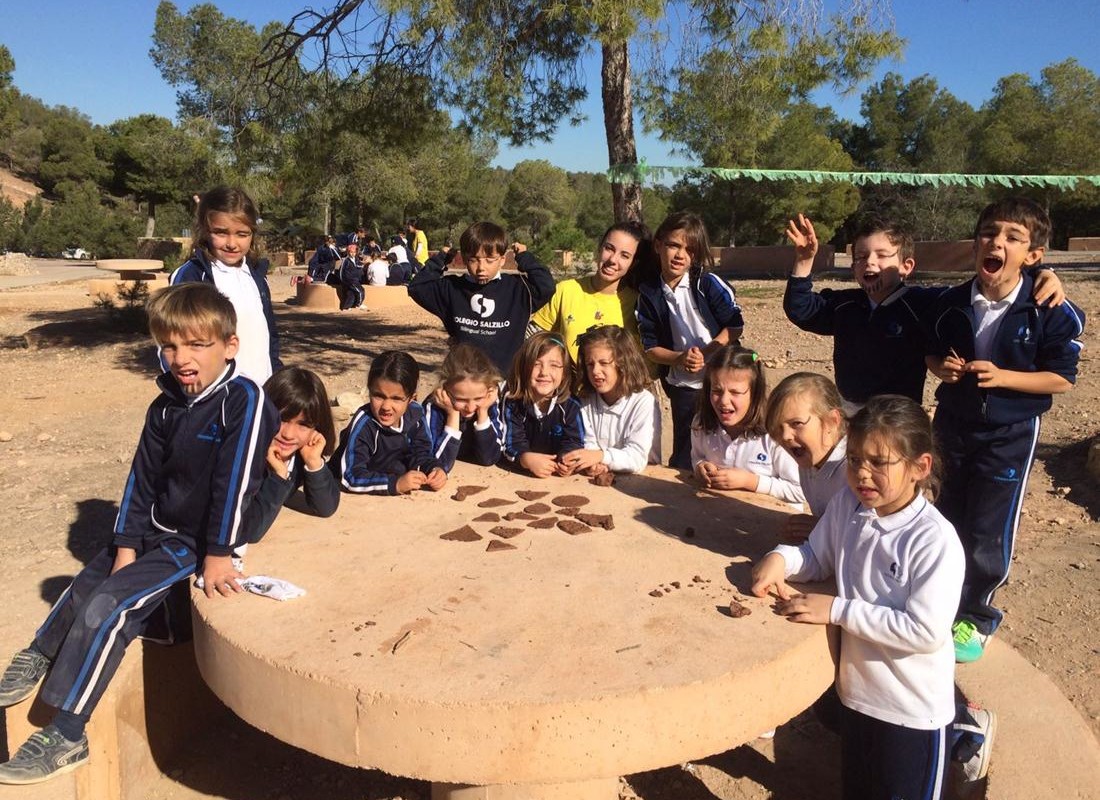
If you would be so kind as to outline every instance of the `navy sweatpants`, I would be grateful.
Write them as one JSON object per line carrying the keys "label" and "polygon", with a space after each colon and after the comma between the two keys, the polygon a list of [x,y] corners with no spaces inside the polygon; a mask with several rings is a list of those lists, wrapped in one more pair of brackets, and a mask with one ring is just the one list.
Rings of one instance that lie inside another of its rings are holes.
{"label": "navy sweatpants", "polygon": [[166,539],[139,554],[137,561],[110,575],[115,553],[113,546],[103,550],[81,571],[55,604],[34,638],[36,646],[53,662],[41,693],[42,699],[50,706],[88,718],[111,680],[129,643],[142,632],[146,621],[159,607],[173,585],[195,574],[197,558],[193,548],[175,539]]}
{"label": "navy sweatpants", "polygon": [[841,705],[841,713],[842,797],[846,800],[938,800],[942,797],[947,773],[947,732],[944,728],[929,730],[909,728],[881,721]]}
{"label": "navy sweatpants", "polygon": [[933,426],[943,456],[945,479],[936,506],[956,528],[966,556],[966,569],[957,618],[971,620],[982,634],[992,634],[1001,622],[1002,612],[993,606],[993,594],[1007,580],[1027,482],[1039,437],[1040,419],[1036,417],[1013,424],[982,429],[958,421],[940,408],[936,413]]}
{"label": "navy sweatpants", "polygon": [[672,385],[662,377],[661,384],[670,401],[673,430],[673,442],[672,453],[668,462],[670,467],[689,470],[693,468],[691,461],[691,423],[697,411],[697,404],[702,390]]}

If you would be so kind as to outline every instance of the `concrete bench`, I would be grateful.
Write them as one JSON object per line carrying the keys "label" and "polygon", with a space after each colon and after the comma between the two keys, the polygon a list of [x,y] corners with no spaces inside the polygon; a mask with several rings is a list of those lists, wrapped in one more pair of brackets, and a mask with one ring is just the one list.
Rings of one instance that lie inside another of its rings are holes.
{"label": "concrete bench", "polygon": [[105,259],[96,262],[96,267],[102,270],[119,273],[117,278],[91,279],[88,284],[88,290],[91,297],[95,298],[102,294],[112,298],[118,293],[120,284],[128,288],[139,282],[146,284],[150,292],[168,285],[169,275],[163,272],[163,262],[153,259]]}
{"label": "concrete bench", "polygon": [[1100,251],[1100,237],[1069,237],[1067,245],[1067,251]]}
{"label": "concrete bench", "polygon": [[[35,786],[0,786],[0,798],[17,797],[21,800],[145,800],[156,782],[168,771],[181,749],[207,728],[210,720],[226,712],[201,679],[195,663],[194,650],[190,643],[170,647],[139,641],[130,645],[114,678],[95,711],[87,729],[90,754],[89,762],[72,772]],[[54,712],[34,696],[17,705],[2,710],[4,741],[0,743],[1,756],[6,759],[33,731],[48,724]]]}
{"label": "concrete bench", "polygon": [[[296,297],[298,305],[311,310],[324,311],[336,311],[340,309],[340,289],[327,284],[299,282],[296,287]],[[364,285],[364,308],[368,310],[415,305],[409,296],[406,286],[374,286]]]}

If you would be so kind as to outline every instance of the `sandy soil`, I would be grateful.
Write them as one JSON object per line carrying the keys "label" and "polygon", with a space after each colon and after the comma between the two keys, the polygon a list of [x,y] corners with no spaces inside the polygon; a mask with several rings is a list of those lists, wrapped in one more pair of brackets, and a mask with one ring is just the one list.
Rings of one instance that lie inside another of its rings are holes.
{"label": "sandy soil", "polygon": [[[85,560],[107,541],[146,405],[155,395],[152,347],[139,335],[112,333],[80,283],[0,291],[0,479],[8,522],[1,527],[0,654],[25,646],[53,601]],[[1100,596],[1093,581],[1100,566],[1100,495],[1085,471],[1086,449],[1100,428],[1100,385],[1090,372],[1097,328],[1087,331],[1079,385],[1045,417],[1037,464],[1032,474],[1011,580],[998,597],[1008,616],[999,634],[1053,679],[1100,736],[1100,690],[1093,677],[1100,672]],[[198,743],[162,781],[153,797],[176,800],[207,796],[234,798],[428,798],[428,784],[332,765],[258,733],[227,713],[222,723],[236,753],[232,765],[214,757],[212,746]],[[774,740],[761,740],[684,768],[676,767],[624,778],[621,796],[655,800],[831,797],[834,793],[838,752],[836,741],[806,714],[781,727]],[[435,320],[419,310],[315,315],[277,302],[286,362],[310,367],[323,376],[333,397],[341,391],[362,391],[369,360],[383,349],[405,349],[425,367],[421,393],[429,390],[446,344]],[[830,342],[794,329],[780,311],[781,282],[745,282],[737,284],[749,331],[746,342],[761,351],[776,378],[797,370],[830,371]],[[1094,322],[1100,309],[1100,277],[1063,273],[1070,295]],[[289,285],[276,284],[275,298],[289,297]]]}

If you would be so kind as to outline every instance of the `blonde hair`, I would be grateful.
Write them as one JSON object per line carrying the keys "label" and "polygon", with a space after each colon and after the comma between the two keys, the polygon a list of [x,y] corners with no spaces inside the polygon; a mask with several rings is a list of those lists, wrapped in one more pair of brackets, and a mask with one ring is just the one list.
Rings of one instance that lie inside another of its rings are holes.
{"label": "blonde hair", "polygon": [[618,373],[619,382],[624,396],[631,395],[648,387],[651,379],[637,339],[619,325],[605,325],[590,330],[578,337],[578,394],[583,397],[595,392],[585,366],[585,353],[588,348],[602,346],[611,350]]}
{"label": "blonde hair", "polygon": [[536,402],[529,385],[535,362],[549,350],[556,347],[561,350],[563,362],[563,376],[554,396],[559,402],[569,397],[572,374],[572,364],[568,349],[556,333],[541,331],[527,338],[513,359],[507,385],[507,396],[511,399],[519,399],[531,404]]}
{"label": "blonde hair", "polygon": [[796,397],[804,397],[810,400],[812,414],[823,420],[834,410],[839,413],[840,425],[838,438],[843,436],[847,428],[847,419],[843,410],[843,400],[834,382],[825,376],[809,372],[799,372],[785,377],[770,393],[765,420],[765,426],[768,432],[773,438],[777,438],[782,424],[781,414],[784,404],[789,400]]}
{"label": "blonde hair", "polygon": [[451,348],[441,365],[440,384],[445,388],[466,380],[484,384],[489,387],[496,385],[500,379],[498,371],[486,354],[481,350],[467,343],[460,343]]}
{"label": "blonde hair", "polygon": [[150,334],[157,343],[167,342],[172,336],[209,335],[224,342],[236,334],[237,315],[231,302],[211,283],[189,282],[164,288],[154,293],[147,302],[146,309]]}

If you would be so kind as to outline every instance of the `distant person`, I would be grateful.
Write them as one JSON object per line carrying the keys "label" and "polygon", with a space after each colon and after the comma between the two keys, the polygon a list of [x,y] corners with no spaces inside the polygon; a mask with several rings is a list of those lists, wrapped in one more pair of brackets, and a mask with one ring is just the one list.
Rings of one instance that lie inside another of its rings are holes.
{"label": "distant person", "polygon": [[[200,574],[207,598],[242,591],[237,581],[244,577],[231,565],[234,548],[243,542],[243,518],[264,474],[264,449],[278,430],[278,414],[256,382],[237,372],[234,358],[239,349],[234,306],[212,284],[190,283],[168,287],[154,294],[147,304],[149,330],[168,368],[157,380],[161,392],[148,409],[109,545],[92,558],[63,593],[27,647],[17,652],[0,679],[0,706],[8,707],[32,695],[44,677],[40,700],[57,711],[48,726],[35,732],[0,768],[0,784],[39,783],[78,767],[90,758],[85,727],[113,677],[130,642],[139,635],[175,585]],[[170,693],[176,677],[166,672],[155,679]]]}
{"label": "distant person", "polygon": [[240,188],[221,186],[204,193],[199,203],[194,224],[195,250],[190,260],[173,272],[170,279],[171,286],[189,282],[209,282],[230,299],[236,311],[239,351],[236,356],[237,371],[261,384],[283,365],[279,356],[279,341],[267,277],[268,261],[257,256],[253,249],[258,212],[251,198]]}
{"label": "distant person", "polygon": [[375,255],[368,265],[366,270],[367,276],[367,283],[371,286],[384,286],[389,282],[390,272],[390,263],[387,257],[383,255]]}
{"label": "distant person", "polygon": [[347,254],[340,262],[339,272],[341,285],[343,292],[340,305],[340,310],[347,310],[361,307],[364,300],[364,291],[362,287],[363,269],[358,259],[358,243],[352,240],[347,246]]}
{"label": "distant person", "polygon": [[509,245],[507,235],[503,228],[491,222],[479,222],[466,229],[461,236],[459,250],[467,272],[462,275],[443,275],[456,254],[454,250],[437,253],[429,258],[428,263],[409,283],[409,295],[419,305],[439,317],[454,343],[465,342],[483,349],[503,375],[510,371],[512,360],[522,344],[532,314],[548,301],[554,292],[555,284],[550,272],[520,243],[513,244],[519,276],[501,274]]}
{"label": "distant person", "polygon": [[323,241],[317,248],[308,263],[307,273],[312,283],[327,283],[329,277],[339,262],[340,254],[336,247],[334,236],[326,236]]}
{"label": "distant person", "polygon": [[417,218],[413,217],[406,220],[406,245],[410,249],[412,259],[415,259],[420,265],[426,264],[429,254],[428,244],[425,232],[418,227],[418,222]]}

